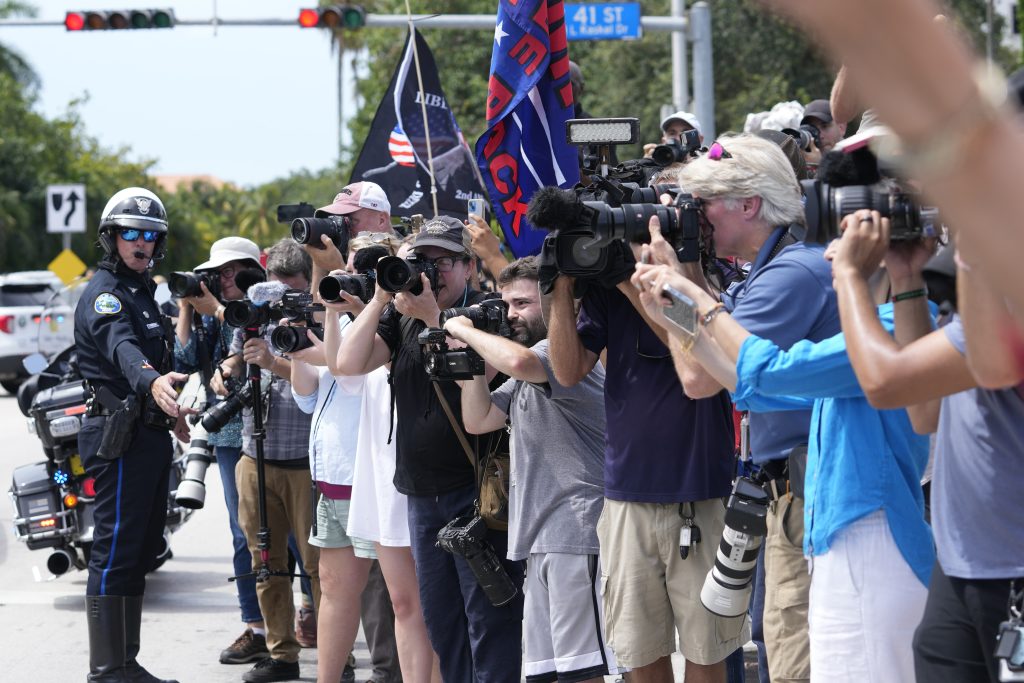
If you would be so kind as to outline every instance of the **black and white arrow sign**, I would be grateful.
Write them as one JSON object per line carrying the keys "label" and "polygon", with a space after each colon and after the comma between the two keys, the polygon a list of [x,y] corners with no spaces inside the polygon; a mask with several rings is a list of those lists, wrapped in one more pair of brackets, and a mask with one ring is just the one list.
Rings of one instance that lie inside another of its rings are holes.
{"label": "black and white arrow sign", "polygon": [[71,185],[51,185],[47,187],[47,232],[54,233],[62,233],[85,232],[86,196],[84,183]]}

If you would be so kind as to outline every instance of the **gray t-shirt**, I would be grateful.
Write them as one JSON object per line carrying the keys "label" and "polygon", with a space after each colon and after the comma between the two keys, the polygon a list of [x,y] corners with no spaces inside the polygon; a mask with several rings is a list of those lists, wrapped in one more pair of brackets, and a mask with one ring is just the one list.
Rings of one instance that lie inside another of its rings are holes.
{"label": "gray t-shirt", "polygon": [[[937,436],[931,499],[932,519],[938,559],[945,575],[968,579],[998,579],[1024,576],[1024,506],[1021,502],[1021,492],[1024,488],[1024,401],[1017,388],[990,390],[978,388],[943,398]],[[967,353],[963,328],[958,316],[943,328],[951,344],[962,353]]]}
{"label": "gray t-shirt", "polygon": [[549,341],[543,340],[531,348],[542,362],[548,377],[546,385],[535,385],[510,378],[491,394],[492,402],[509,416],[512,428],[511,441],[510,506],[508,537],[508,560],[520,560],[532,553],[596,554],[598,550],[596,527],[603,505],[604,482],[603,478],[605,417],[603,387],[606,373],[600,363],[577,385],[568,389],[556,382],[548,357]]}

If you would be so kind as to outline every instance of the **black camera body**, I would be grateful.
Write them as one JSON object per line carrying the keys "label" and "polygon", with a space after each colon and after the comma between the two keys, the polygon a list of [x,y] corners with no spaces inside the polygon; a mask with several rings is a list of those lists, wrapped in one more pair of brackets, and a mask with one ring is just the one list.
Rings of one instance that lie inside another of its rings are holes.
{"label": "black camera body", "polygon": [[215,272],[189,272],[180,271],[171,273],[168,277],[168,287],[171,293],[177,298],[188,297],[197,297],[203,294],[200,283],[205,284],[210,293],[216,298],[220,299],[220,275]]}
{"label": "black camera body", "polygon": [[433,262],[420,254],[412,253],[403,259],[396,256],[388,256],[378,260],[376,268],[376,284],[387,292],[396,293],[406,291],[414,295],[419,295],[423,290],[420,274],[425,273],[433,291],[437,292],[439,274]]}
{"label": "black camera body", "polygon": [[323,278],[318,285],[318,291],[321,298],[326,302],[337,302],[341,300],[341,292],[345,292],[359,299],[364,303],[368,303],[373,296],[376,288],[376,272],[372,270],[362,274],[328,275]]}
{"label": "black camera body", "polygon": [[311,347],[312,343],[305,332],[310,329],[319,339],[323,339],[323,326],[315,320],[314,315],[325,310],[322,304],[314,303],[311,294],[302,290],[293,289],[285,292],[279,302],[271,307],[272,315],[276,315],[278,320],[285,319],[294,324],[301,323],[301,325],[276,327],[271,334],[271,345],[280,353],[292,353]]}
{"label": "black camera body", "polygon": [[820,131],[816,126],[804,123],[797,128],[790,128],[782,129],[782,132],[794,138],[801,150],[808,152],[811,150],[812,141],[818,150],[823,150]]}
{"label": "black camera body", "polygon": [[448,319],[463,316],[469,319],[475,328],[491,334],[499,335],[506,338],[511,338],[511,327],[508,321],[508,304],[499,298],[487,298],[472,306],[448,308],[441,312],[439,318],[439,324],[442,328]]}
{"label": "black camera body", "polygon": [[481,587],[494,606],[499,607],[509,603],[518,595],[518,589],[508,574],[490,543],[486,539],[487,528],[484,519],[477,514],[469,514],[458,517],[447,524],[438,532],[436,545],[447,552],[464,558]]}
{"label": "black camera body", "polygon": [[324,249],[321,237],[326,234],[342,254],[347,252],[349,239],[351,234],[351,218],[346,215],[332,215],[324,217],[302,217],[294,219],[291,223],[291,234],[294,241],[303,245],[309,245],[318,249]]}
{"label": "black camera body", "polygon": [[466,380],[485,374],[485,364],[483,358],[470,347],[451,351],[447,343],[447,332],[439,328],[429,328],[419,333],[418,340],[423,349],[423,366],[432,381],[443,381]]}
{"label": "black camera body", "polygon": [[917,193],[904,191],[896,181],[887,179],[871,185],[848,185],[836,187],[819,180],[803,180],[801,186],[805,201],[805,213],[807,229],[805,241],[826,244],[840,236],[840,225],[844,216],[862,209],[877,210],[881,216],[890,220],[890,238],[892,242],[910,241],[941,236],[942,230],[941,218],[937,208],[919,205]]}
{"label": "black camera body", "polygon": [[229,377],[225,380],[230,393],[223,401],[215,404],[202,413],[198,420],[205,431],[212,434],[218,432],[237,414],[245,407],[251,407],[253,403],[253,394],[251,385],[247,382],[237,380]]}
{"label": "black camera body", "polygon": [[675,163],[679,163],[696,156],[701,149],[700,132],[694,129],[683,131],[682,141],[672,138],[669,142],[656,146],[651,154],[651,159],[661,167],[668,166]]}

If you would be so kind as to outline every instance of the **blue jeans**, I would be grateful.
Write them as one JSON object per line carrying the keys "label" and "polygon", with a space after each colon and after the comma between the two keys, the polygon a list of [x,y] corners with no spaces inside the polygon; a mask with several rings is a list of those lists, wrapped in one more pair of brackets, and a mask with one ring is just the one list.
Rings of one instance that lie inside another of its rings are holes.
{"label": "blue jeans", "polygon": [[513,601],[501,607],[494,607],[484,593],[466,561],[435,546],[438,531],[451,520],[470,510],[476,493],[474,485],[438,496],[408,496],[408,514],[412,552],[416,569],[423,615],[431,644],[438,656],[443,680],[471,683],[520,683],[521,673],[524,563],[507,561],[507,533],[488,531],[487,538],[520,593]]}
{"label": "blue jeans", "polygon": [[235,476],[235,469],[240,457],[241,447],[215,446],[215,455],[220,472],[225,502],[229,516],[229,524],[232,536],[233,550],[233,567],[235,576],[250,575],[235,581],[241,612],[242,621],[246,623],[255,623],[263,620],[256,593],[256,582],[252,574],[252,560],[245,536],[238,522],[238,513],[239,497]]}
{"label": "blue jeans", "polygon": [[751,621],[751,638],[757,649],[759,679],[760,683],[770,683],[770,678],[764,639],[763,618],[765,593],[764,542],[762,543],[757,560],[752,597],[749,610]]}

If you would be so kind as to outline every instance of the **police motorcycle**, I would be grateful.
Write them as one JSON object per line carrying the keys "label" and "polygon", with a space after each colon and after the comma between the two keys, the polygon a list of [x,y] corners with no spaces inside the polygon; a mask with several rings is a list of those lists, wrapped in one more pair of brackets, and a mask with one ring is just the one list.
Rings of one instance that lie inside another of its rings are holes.
{"label": "police motorcycle", "polygon": [[[78,435],[90,393],[78,370],[75,348],[70,345],[48,360],[40,354],[29,356],[23,363],[32,376],[18,388],[17,400],[20,410],[26,416],[29,431],[39,437],[46,460],[15,468],[9,494],[15,509],[14,527],[16,537],[31,550],[50,549],[46,564],[50,573],[58,577],[73,568],[81,570],[87,568],[94,527],[93,506],[96,482],[87,475],[78,452]],[[176,492],[184,474],[186,456],[177,439],[170,472],[166,524],[162,544],[150,570],[157,569],[173,556],[169,537],[190,518],[193,510],[176,503]]]}

